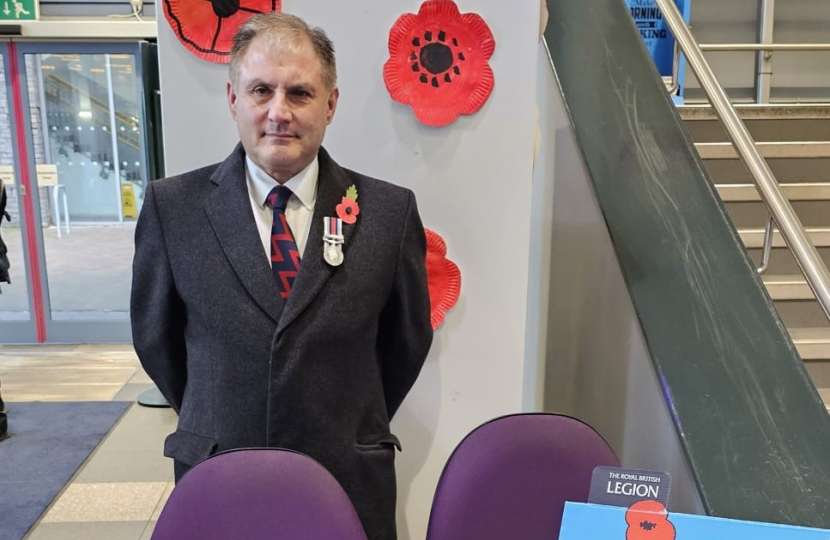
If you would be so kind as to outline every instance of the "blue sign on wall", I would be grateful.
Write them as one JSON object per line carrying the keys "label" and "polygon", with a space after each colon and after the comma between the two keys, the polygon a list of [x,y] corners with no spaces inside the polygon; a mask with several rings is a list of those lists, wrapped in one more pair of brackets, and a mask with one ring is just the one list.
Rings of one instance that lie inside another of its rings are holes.
{"label": "blue sign on wall", "polygon": [[627,508],[567,502],[565,506],[559,539],[564,540],[767,540],[829,540],[830,530],[733,520],[703,516],[669,513],[640,514],[635,516]]}
{"label": "blue sign on wall", "polygon": [[[675,40],[664,19],[660,10],[652,0],[626,0],[630,12],[645,44],[653,58],[660,74],[667,77],[672,75]],[[690,19],[691,7],[691,0],[674,0],[688,24]],[[679,72],[680,88],[679,95],[682,99],[683,91],[683,79],[685,63],[681,57]]]}

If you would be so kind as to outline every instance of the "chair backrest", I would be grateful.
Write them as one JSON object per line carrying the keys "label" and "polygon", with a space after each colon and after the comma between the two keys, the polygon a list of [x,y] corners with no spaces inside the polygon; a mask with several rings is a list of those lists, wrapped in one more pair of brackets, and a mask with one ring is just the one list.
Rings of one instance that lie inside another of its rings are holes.
{"label": "chair backrest", "polygon": [[518,414],[495,419],[475,429],[459,444],[445,466],[436,491],[430,516],[427,540],[557,540],[565,501],[587,501],[593,469],[597,466],[619,466],[619,461],[613,451],[597,432],[585,423],[567,416],[550,414]]}
{"label": "chair backrest", "polygon": [[244,449],[217,454],[194,467],[177,484],[161,514],[151,540],[319,540],[323,539],[367,540],[356,512],[344,490],[330,473],[310,457],[293,451],[273,449]]}

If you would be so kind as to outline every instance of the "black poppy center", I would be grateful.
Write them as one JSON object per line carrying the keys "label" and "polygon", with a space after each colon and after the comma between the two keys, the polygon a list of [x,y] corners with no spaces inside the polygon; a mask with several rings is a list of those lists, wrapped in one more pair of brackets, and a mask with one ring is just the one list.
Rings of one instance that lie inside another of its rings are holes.
{"label": "black poppy center", "polygon": [[221,18],[226,18],[235,14],[240,9],[240,0],[211,0],[213,10],[216,15]]}
{"label": "black poppy center", "polygon": [[350,207],[346,207],[345,210],[346,214],[350,215],[352,212],[352,208]]}
{"label": "black poppy center", "polygon": [[420,62],[423,67],[432,74],[439,74],[448,70],[453,65],[453,53],[450,47],[441,43],[429,43],[420,50]]}

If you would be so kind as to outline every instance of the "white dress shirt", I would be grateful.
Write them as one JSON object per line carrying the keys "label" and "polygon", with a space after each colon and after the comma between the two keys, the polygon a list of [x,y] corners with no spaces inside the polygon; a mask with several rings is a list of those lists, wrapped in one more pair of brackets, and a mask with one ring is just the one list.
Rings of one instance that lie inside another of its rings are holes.
{"label": "white dress shirt", "polygon": [[[293,196],[289,199],[285,212],[286,218],[302,258],[307,242],[316,200],[319,166],[317,157],[307,167],[283,184],[293,192]],[[253,213],[262,244],[269,262],[271,255],[271,244],[270,239],[273,220],[273,211],[266,203],[267,196],[273,188],[279,183],[246,157],[246,176],[249,195]]]}

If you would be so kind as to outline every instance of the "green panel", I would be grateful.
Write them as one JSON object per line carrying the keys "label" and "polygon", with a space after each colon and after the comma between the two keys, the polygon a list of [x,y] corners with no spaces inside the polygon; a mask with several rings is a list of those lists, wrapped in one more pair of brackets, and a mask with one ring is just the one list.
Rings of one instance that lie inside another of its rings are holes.
{"label": "green panel", "polygon": [[0,21],[38,20],[38,0],[0,0]]}
{"label": "green panel", "polygon": [[672,415],[706,510],[713,515],[750,520],[830,527],[830,418],[744,249],[621,0],[548,0],[550,19],[546,36],[564,98],[625,278]]}

